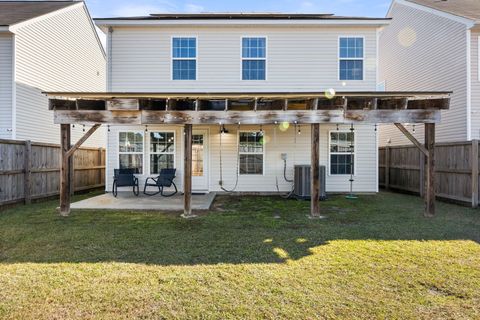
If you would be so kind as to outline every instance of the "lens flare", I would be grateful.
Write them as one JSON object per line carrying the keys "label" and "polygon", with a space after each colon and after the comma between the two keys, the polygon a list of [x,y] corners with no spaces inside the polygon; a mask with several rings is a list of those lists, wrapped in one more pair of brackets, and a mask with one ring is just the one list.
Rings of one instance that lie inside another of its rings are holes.
{"label": "lens flare", "polygon": [[332,88],[331,88],[327,90],[326,89],[324,93],[326,98],[329,99],[333,99],[335,97],[336,93],[336,91]]}
{"label": "lens flare", "polygon": [[261,138],[260,140],[260,144],[264,145],[270,142],[271,140],[270,136],[264,134]]}
{"label": "lens flare", "polygon": [[417,38],[417,34],[415,30],[410,27],[404,27],[398,34],[398,41],[402,46],[406,48],[410,47],[416,42]]}
{"label": "lens flare", "polygon": [[284,122],[280,123],[279,127],[280,131],[284,132],[288,130],[290,126],[289,122]]}

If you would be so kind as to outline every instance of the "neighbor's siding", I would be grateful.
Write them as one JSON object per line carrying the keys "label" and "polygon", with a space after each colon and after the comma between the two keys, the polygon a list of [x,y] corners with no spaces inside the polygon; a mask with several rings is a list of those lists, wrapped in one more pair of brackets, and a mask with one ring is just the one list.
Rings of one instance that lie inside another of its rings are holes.
{"label": "neighbor's siding", "polygon": [[[112,44],[111,56],[112,60],[111,91],[145,91],[149,92],[162,91],[215,91],[219,92],[238,91],[322,91],[329,88],[340,90],[374,90],[376,83],[376,28],[318,27],[242,27],[229,27],[216,27],[174,28],[170,27],[114,28],[111,38]],[[356,35],[365,36],[365,81],[347,81],[345,87],[338,79],[338,35]],[[171,40],[172,36],[196,36],[198,51],[198,72],[197,81],[171,81]],[[267,81],[241,81],[241,36],[267,36]]]}
{"label": "neighbor's siding", "polygon": [[7,139],[11,138],[12,118],[12,61],[13,43],[12,36],[8,34],[0,34],[0,139]]}
{"label": "neighbor's siding", "polygon": [[[105,91],[105,58],[100,48],[83,6],[77,6],[69,10],[21,27],[17,31],[17,81],[16,85],[17,97],[17,139],[31,139],[37,141],[59,143],[59,126],[53,124],[53,112],[48,110],[48,99],[40,92],[45,91]],[[85,143],[91,146],[104,146],[105,131],[101,129]],[[82,130],[78,126],[73,131],[72,137],[74,141],[81,136]]]}
{"label": "neighbor's siding", "polygon": [[[467,96],[466,25],[419,10],[395,3],[391,13],[392,23],[381,32],[380,41],[380,81],[386,81],[386,90],[419,90],[443,90],[454,91],[449,111],[442,112],[442,121],[437,127],[437,141],[452,141],[467,140]],[[391,145],[409,144],[409,142],[393,125],[381,126],[380,145],[386,145],[387,139],[391,139]],[[400,40],[402,35],[416,35],[416,41],[410,46],[402,45]],[[418,126],[415,135],[418,139],[423,140],[423,126]]]}
{"label": "neighbor's siding", "polygon": [[472,117],[472,139],[480,139],[480,91],[479,58],[479,42],[480,32],[472,32],[471,35],[471,95]]}
{"label": "neighbor's siding", "polygon": [[[287,175],[288,179],[293,179],[293,165],[310,164],[310,125],[302,125],[300,136],[292,125],[285,133],[272,126],[263,126],[266,138],[264,175],[256,176],[241,175],[236,191],[251,192],[277,192],[276,182],[278,178],[280,192],[290,192],[291,184],[284,181],[283,174],[283,162],[281,158],[281,153],[287,153]],[[376,134],[372,125],[357,125],[355,130],[356,136],[356,171],[354,186],[354,192],[377,192],[377,143]],[[225,188],[230,189],[235,185],[235,175],[237,164],[237,150],[238,138],[236,125],[227,126],[229,133],[222,137],[223,178]],[[330,130],[335,131],[337,126],[329,125],[320,125],[320,162],[327,167],[327,192],[349,192],[349,176],[328,176],[328,136]],[[210,191],[221,191],[218,183],[220,179],[219,169],[220,161],[220,141],[219,126],[198,126],[193,129],[208,128],[210,133],[209,141],[210,159],[209,165]],[[118,167],[118,132],[124,130],[132,130],[145,131],[143,126],[112,127],[108,135],[107,191],[111,191],[113,169]],[[174,130],[176,139],[176,150],[175,165],[178,171],[176,181],[178,187],[182,190],[183,168],[183,127],[177,126],[153,126],[148,127],[149,132],[157,130]],[[148,171],[149,159],[149,154],[144,153],[144,168]],[[259,126],[241,126],[241,130],[258,130]],[[151,175],[145,174],[139,177],[141,188],[143,185],[146,177]],[[351,127],[342,125],[339,130],[347,130]],[[148,139],[146,139],[145,150],[149,151]]]}

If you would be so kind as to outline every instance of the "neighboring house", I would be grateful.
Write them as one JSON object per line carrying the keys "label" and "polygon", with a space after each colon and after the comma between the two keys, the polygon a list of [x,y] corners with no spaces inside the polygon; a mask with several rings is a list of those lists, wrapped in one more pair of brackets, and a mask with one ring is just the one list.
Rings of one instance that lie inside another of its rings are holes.
{"label": "neighboring house", "polygon": [[[104,50],[96,32],[95,27],[83,2],[71,1],[0,1],[0,139],[11,139],[30,140],[40,142],[59,143],[59,126],[53,124],[53,115],[48,109],[48,99],[41,91],[105,91],[106,60]],[[86,144],[92,146],[105,146],[105,130],[100,130]],[[72,132],[73,142],[82,135],[84,128],[77,126]]]}
{"label": "neighboring house", "polygon": [[[437,127],[437,142],[462,141],[480,138],[480,75],[479,70],[480,0],[394,0],[386,17],[392,18],[392,23],[382,30],[380,37],[380,79],[387,91],[396,90],[446,90],[453,91],[450,110],[442,112],[442,121]],[[380,145],[397,145],[410,143],[393,125],[381,126]],[[423,125],[414,128],[411,124],[408,128],[418,139],[423,141]]]}
{"label": "neighboring house", "polygon": [[[329,96],[334,91],[375,91],[378,81],[377,68],[378,30],[389,23],[389,19],[336,17],[332,15],[267,14],[166,14],[143,17],[94,19],[96,23],[107,35],[107,91],[115,92],[324,92]],[[286,177],[292,179],[294,165],[310,164],[310,125],[297,126],[293,123],[263,126],[240,125],[226,125],[228,133],[220,134],[220,125],[195,125],[193,143],[193,190],[197,192],[220,191],[221,179],[225,188],[243,192],[264,192],[289,191],[292,183],[285,181],[282,154],[287,154]],[[127,125],[109,127],[107,147],[107,192],[111,189],[114,168],[138,168],[141,186],[147,177],[157,176],[161,167],[177,167],[177,183],[182,189],[183,147],[183,125],[154,125],[144,126]],[[350,171],[354,170],[353,191],[358,192],[378,192],[377,133],[374,125],[356,125],[352,135],[349,123],[341,125],[320,125],[320,161],[327,169],[327,192],[348,192],[350,187]],[[352,141],[354,145],[353,156],[348,148]]]}

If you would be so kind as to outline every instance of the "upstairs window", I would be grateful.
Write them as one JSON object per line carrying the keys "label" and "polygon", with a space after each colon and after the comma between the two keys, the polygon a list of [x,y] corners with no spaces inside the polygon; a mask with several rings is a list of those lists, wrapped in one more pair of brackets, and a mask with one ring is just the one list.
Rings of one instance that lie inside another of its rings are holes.
{"label": "upstairs window", "polygon": [[354,133],[350,132],[335,131],[330,133],[330,175],[347,175],[354,174],[354,159],[355,155],[354,138]]}
{"label": "upstairs window", "polygon": [[239,132],[239,173],[242,175],[262,175],[263,173],[264,154],[263,137],[263,133],[259,132]]}
{"label": "upstairs window", "polygon": [[196,80],[197,54],[197,44],[196,38],[190,38],[176,37],[172,39],[172,76],[173,80]]}
{"label": "upstairs window", "polygon": [[339,40],[339,80],[363,80],[364,66],[364,39],[361,37],[341,37]]}
{"label": "upstairs window", "polygon": [[266,38],[262,37],[256,37],[254,38],[250,37],[242,38],[242,80],[266,80]]}

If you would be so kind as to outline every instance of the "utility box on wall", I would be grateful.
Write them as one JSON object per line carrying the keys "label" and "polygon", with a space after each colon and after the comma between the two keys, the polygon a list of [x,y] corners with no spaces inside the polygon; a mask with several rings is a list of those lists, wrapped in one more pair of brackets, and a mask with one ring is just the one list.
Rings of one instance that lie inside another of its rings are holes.
{"label": "utility box on wall", "polygon": [[[294,170],[294,193],[297,198],[304,199],[310,199],[311,195],[311,165],[295,165]],[[320,166],[320,171],[319,175],[320,183],[320,200],[326,200],[326,166]]]}

